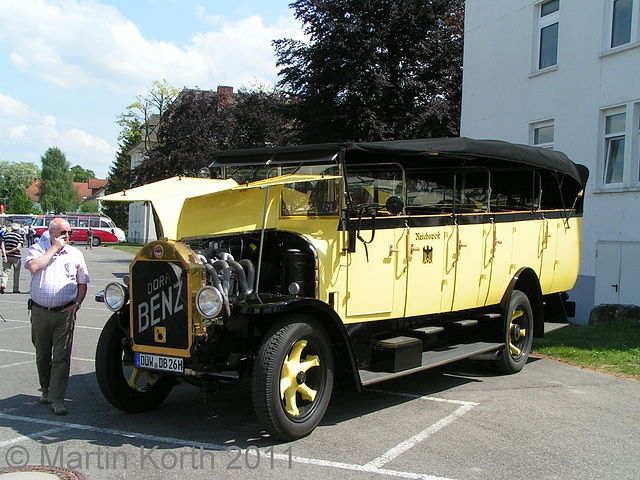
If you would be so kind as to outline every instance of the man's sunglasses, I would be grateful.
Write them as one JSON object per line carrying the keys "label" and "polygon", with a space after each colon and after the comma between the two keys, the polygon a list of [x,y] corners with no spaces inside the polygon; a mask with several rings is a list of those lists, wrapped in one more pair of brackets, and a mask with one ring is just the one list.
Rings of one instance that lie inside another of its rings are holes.
{"label": "man's sunglasses", "polygon": [[61,230],[60,233],[61,235],[65,235],[67,234],[71,235],[72,234],[72,230]]}

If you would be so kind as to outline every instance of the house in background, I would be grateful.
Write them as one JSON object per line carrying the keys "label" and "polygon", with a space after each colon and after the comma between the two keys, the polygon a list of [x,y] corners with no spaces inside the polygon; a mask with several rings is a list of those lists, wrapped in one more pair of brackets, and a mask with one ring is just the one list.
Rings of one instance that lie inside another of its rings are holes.
{"label": "house in background", "polygon": [[[130,202],[129,209],[128,240],[133,243],[146,243],[157,239],[156,232],[156,228],[151,204],[148,202]],[[143,162],[147,155],[147,151],[155,146],[157,142],[157,129],[160,118],[158,115],[152,115],[147,123],[146,133],[138,144],[128,152],[131,158],[131,168],[132,170]],[[218,86],[215,92],[219,99],[219,104],[225,104],[233,101],[233,87],[227,86]],[[213,91],[199,90],[196,92],[203,96],[212,93]],[[189,90],[185,88],[174,102],[179,102],[183,92]]]}
{"label": "house in background", "polygon": [[464,48],[464,66],[461,135],[474,138],[490,138],[544,147],[564,152],[574,161],[585,165],[591,170],[585,197],[580,275],[569,299],[577,301],[576,323],[586,324],[592,307],[601,304],[640,304],[640,206],[640,0],[491,0],[466,0]]}
{"label": "house in background", "polygon": [[[81,203],[88,201],[97,201],[99,197],[104,196],[104,191],[108,182],[106,179],[89,179],[88,182],[73,182],[73,184],[81,198]],[[26,190],[26,194],[31,198],[37,208],[41,208],[39,194],[39,180],[36,179]]]}

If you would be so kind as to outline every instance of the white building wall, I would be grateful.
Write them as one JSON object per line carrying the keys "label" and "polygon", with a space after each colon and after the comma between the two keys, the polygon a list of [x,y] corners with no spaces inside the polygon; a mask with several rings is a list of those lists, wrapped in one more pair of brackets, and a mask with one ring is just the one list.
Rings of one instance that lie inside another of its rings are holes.
{"label": "white building wall", "polygon": [[[494,138],[516,143],[533,144],[532,124],[548,120],[554,123],[554,149],[564,152],[575,162],[584,164],[590,169],[590,178],[586,189],[581,268],[578,282],[570,295],[579,305],[575,323],[586,323],[590,309],[594,306],[597,244],[604,241],[640,242],[640,194],[638,140],[640,101],[640,44],[638,40],[639,0],[634,0],[634,36],[630,44],[614,49],[610,48],[611,13],[613,0],[560,0],[557,66],[537,71],[539,5],[544,2],[528,0],[466,0],[463,92],[461,135],[473,138]],[[604,162],[604,110],[623,105],[627,107],[626,171],[627,185],[616,188],[603,188]],[[634,303],[640,306],[640,288],[635,287]]]}
{"label": "white building wall", "polygon": [[[132,243],[140,243],[144,244],[157,239],[155,224],[153,217],[151,205],[147,202],[131,202],[129,206],[128,241]],[[130,152],[131,158],[131,169],[133,169],[142,162],[143,150],[141,146],[135,148]]]}

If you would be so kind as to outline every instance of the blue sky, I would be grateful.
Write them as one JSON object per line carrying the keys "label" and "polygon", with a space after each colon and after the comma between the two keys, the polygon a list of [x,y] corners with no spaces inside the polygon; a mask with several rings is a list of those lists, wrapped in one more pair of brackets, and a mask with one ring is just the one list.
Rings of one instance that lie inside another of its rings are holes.
{"label": "blue sky", "polygon": [[235,88],[257,84],[273,84],[278,80],[271,40],[281,38],[302,38],[302,26],[293,16],[293,10],[288,7],[292,0],[94,0],[0,0],[0,160],[12,162],[33,162],[40,168],[42,155],[49,147],[60,147],[70,164],[93,170],[98,178],[105,178],[114,160],[120,127],[114,122],[139,95],[146,95],[155,80],[167,82],[180,89],[185,87],[215,90],[218,85],[229,85]]}

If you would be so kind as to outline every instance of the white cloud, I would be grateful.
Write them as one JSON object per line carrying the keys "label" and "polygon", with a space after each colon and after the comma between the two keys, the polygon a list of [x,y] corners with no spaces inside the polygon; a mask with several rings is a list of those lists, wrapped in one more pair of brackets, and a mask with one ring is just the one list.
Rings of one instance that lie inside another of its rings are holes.
{"label": "white cloud", "polygon": [[32,114],[29,108],[22,102],[10,96],[0,93],[0,126],[3,122],[21,120],[28,118]]}
{"label": "white cloud", "polygon": [[59,0],[55,2],[47,0],[30,0],[28,9],[22,2],[0,2],[0,44],[10,52],[8,56],[16,69],[64,88],[74,88],[89,85],[106,85],[116,93],[139,94],[155,80],[165,79],[179,87],[186,85],[212,89],[219,84],[239,86],[255,79],[261,82],[273,82],[276,76],[275,58],[271,39],[286,37],[301,38],[300,24],[291,17],[282,17],[277,25],[265,26],[261,16],[253,16],[231,23],[218,16],[206,16],[212,26],[212,31],[194,34],[188,44],[180,46],[167,42],[144,38],[137,26],[122,16],[116,8],[93,1]]}
{"label": "white cloud", "polygon": [[30,161],[39,165],[38,156],[34,152],[39,152],[40,156],[50,147],[57,146],[63,151],[71,165],[80,165],[84,168],[93,170],[98,176],[105,176],[108,169],[115,159],[116,149],[103,139],[76,128],[66,130],[58,128],[56,116],[50,115],[39,115],[29,109],[20,102],[0,93],[0,144],[7,139],[11,141],[13,153],[17,156],[11,161]]}

